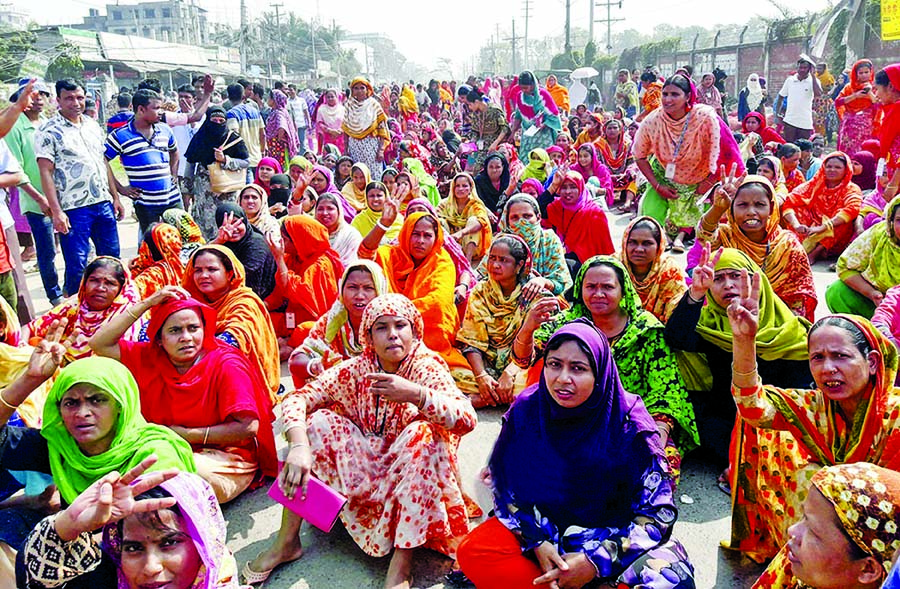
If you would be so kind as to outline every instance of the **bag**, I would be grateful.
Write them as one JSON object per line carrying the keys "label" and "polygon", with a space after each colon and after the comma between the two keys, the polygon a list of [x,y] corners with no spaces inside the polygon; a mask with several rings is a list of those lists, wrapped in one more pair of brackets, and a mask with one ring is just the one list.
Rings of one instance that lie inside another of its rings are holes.
{"label": "bag", "polygon": [[[220,194],[233,192],[242,189],[247,183],[246,169],[231,170],[227,170],[217,160],[207,166],[211,188],[214,193]],[[220,147],[223,151],[241,141],[240,135],[236,135],[234,140],[230,142],[226,142]]]}

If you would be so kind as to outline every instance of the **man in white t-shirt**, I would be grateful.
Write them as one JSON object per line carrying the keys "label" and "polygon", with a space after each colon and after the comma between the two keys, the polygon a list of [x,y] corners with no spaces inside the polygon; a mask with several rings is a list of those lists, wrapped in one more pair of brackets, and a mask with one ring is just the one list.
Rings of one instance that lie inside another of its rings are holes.
{"label": "man in white t-shirt", "polygon": [[783,123],[783,129],[782,134],[787,142],[794,142],[798,139],[809,139],[814,130],[812,106],[813,99],[820,96],[822,92],[821,86],[817,78],[810,73],[815,66],[815,62],[805,54],[801,54],[797,66],[797,72],[786,79],[776,99],[774,109],[777,122]]}

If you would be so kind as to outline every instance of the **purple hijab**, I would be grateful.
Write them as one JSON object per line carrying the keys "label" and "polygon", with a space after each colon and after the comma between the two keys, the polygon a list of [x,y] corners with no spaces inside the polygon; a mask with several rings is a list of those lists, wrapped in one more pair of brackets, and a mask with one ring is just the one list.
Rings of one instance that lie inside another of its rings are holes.
{"label": "purple hijab", "polygon": [[607,340],[592,324],[584,320],[576,320],[557,330],[549,340],[546,350],[552,349],[560,338],[573,339],[589,354],[595,379],[593,392],[585,402],[576,408],[563,408],[555,402],[549,392],[543,371],[539,384],[531,386],[518,396],[507,413],[490,460],[490,469],[496,496],[512,497],[519,509],[532,513],[534,506],[561,531],[571,525],[593,528],[602,527],[619,527],[633,519],[632,506],[643,488],[642,474],[662,456],[656,425],[638,396],[628,393],[623,389]]}
{"label": "purple hijab", "polygon": [[333,194],[341,204],[343,211],[343,216],[346,222],[351,222],[356,214],[355,210],[346,200],[339,189],[335,185],[332,171],[326,167],[321,165],[316,165],[312,168],[317,172],[321,173],[326,179],[327,185],[326,189],[320,194],[329,193]]}
{"label": "purple hijab", "polygon": [[599,182],[599,187],[606,191],[606,201],[608,206],[612,205],[614,198],[614,194],[612,177],[607,166],[600,160],[595,147],[592,143],[586,143],[578,147],[578,152],[584,149],[590,150],[592,160],[590,169],[585,169],[577,162],[569,169],[579,172],[586,180],[593,176],[597,178]]}
{"label": "purple hijab", "polygon": [[851,160],[860,164],[862,168],[862,172],[858,175],[853,175],[852,182],[856,184],[864,191],[875,189],[877,181],[876,177],[877,165],[877,159],[872,153],[863,150],[855,153],[851,156]]}

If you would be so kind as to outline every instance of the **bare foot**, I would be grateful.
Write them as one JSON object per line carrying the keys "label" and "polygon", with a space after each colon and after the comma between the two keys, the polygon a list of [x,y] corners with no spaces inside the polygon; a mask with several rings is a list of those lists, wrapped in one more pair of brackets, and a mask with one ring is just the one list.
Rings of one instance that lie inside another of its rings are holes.
{"label": "bare foot", "polygon": [[413,550],[409,549],[395,549],[394,553],[391,560],[384,586],[385,589],[411,589],[411,570]]}
{"label": "bare foot", "polygon": [[273,544],[269,549],[258,555],[249,565],[250,569],[255,572],[261,572],[270,571],[282,564],[292,562],[301,558],[303,554],[302,546],[299,539],[284,545]]}

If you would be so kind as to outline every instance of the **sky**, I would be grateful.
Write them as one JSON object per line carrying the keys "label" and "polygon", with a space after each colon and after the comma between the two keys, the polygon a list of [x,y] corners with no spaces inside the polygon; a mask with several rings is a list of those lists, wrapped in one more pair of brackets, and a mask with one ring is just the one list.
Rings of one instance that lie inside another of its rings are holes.
{"label": "sky", "polygon": [[[516,18],[516,36],[525,34],[525,0],[460,0],[433,3],[441,7],[440,12],[425,8],[431,3],[399,0],[246,0],[250,17],[261,12],[274,10],[272,6],[281,2],[280,12],[293,12],[306,19],[318,16],[320,22],[330,26],[332,20],[351,33],[383,33],[393,39],[399,51],[412,61],[431,68],[441,58],[447,58],[460,67],[495,35],[499,24],[502,39],[509,35],[512,19]],[[648,33],[663,22],[676,26],[696,25],[711,28],[716,25],[746,22],[754,13],[743,10],[722,10],[726,6],[736,6],[719,0],[623,0],[622,9],[613,8],[612,17],[626,19],[612,25],[620,30],[631,28]],[[564,29],[566,0],[528,0],[531,4],[528,35],[532,38],[561,34]],[[39,24],[59,24],[79,22],[90,8],[100,8],[104,14],[106,3],[101,0],[42,0],[40,13],[31,15]],[[211,20],[238,25],[240,16],[240,0],[194,0],[208,10]],[[572,26],[588,29],[590,0],[571,0]],[[828,8],[828,0],[777,0],[799,14]],[[772,17],[781,14],[769,1],[745,3],[761,16]],[[605,44],[606,23],[596,23],[595,37],[601,47]],[[605,7],[595,9],[595,18],[605,17],[606,11]],[[26,11],[29,3],[24,0],[11,0]],[[120,4],[134,4],[129,0],[120,0]],[[409,8],[418,8],[414,14]]]}

